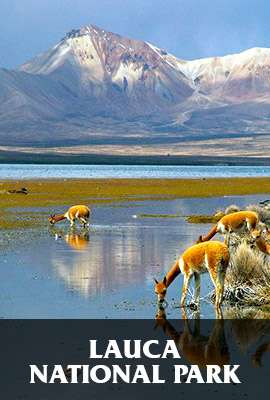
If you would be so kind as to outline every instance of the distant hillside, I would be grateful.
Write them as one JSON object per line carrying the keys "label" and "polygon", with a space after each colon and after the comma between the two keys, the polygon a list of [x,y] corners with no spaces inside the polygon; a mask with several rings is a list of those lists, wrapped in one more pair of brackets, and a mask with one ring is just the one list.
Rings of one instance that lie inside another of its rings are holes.
{"label": "distant hillside", "polygon": [[146,42],[129,39],[90,25],[80,29],[71,31],[58,43],[46,52],[25,63],[17,70],[0,69],[0,143],[3,150],[9,150],[10,146],[25,147],[56,147],[69,148],[68,152],[75,152],[111,154],[166,154],[185,155],[196,154],[210,156],[214,153],[226,156],[266,156],[270,154],[269,134],[270,110],[270,49],[256,48],[232,55],[189,61],[182,60]]}

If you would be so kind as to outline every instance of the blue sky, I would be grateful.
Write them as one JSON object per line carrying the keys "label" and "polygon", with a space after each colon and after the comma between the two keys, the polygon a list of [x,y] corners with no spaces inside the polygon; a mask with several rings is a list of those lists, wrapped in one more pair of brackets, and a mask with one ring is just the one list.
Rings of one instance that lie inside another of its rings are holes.
{"label": "blue sky", "polygon": [[251,47],[270,47],[270,0],[264,0],[96,0],[1,0],[0,9],[0,66],[12,68],[54,45],[71,29],[92,23],[111,31],[134,38],[145,40],[169,51],[180,58],[191,59],[238,52]]}

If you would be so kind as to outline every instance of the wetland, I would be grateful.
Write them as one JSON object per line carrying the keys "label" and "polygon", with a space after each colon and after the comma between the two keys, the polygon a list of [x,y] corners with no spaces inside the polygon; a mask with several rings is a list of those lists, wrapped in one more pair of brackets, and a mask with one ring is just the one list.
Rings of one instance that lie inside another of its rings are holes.
{"label": "wetland", "polygon": [[[68,179],[2,180],[0,184],[0,248],[1,252],[0,283],[0,318],[154,318],[157,312],[153,278],[161,279],[184,249],[190,246],[202,232],[207,232],[211,226],[211,220],[205,219],[203,224],[195,220],[188,221],[189,216],[210,216],[219,209],[223,209],[233,203],[243,207],[267,199],[270,192],[270,182],[267,178],[140,179]],[[54,212],[61,213],[71,205],[80,203],[90,205],[92,212],[89,231],[78,227],[71,229],[67,223],[60,223],[52,227],[48,226],[47,217]],[[167,297],[168,305],[166,312],[168,318],[181,318],[179,303],[182,284],[181,274],[169,289]],[[202,278],[201,304],[200,315],[202,319],[215,317],[214,309],[208,294],[214,289],[206,273]],[[8,192],[27,187],[28,194]],[[234,318],[239,310],[228,310],[229,318]],[[266,306],[262,312],[269,313]]]}

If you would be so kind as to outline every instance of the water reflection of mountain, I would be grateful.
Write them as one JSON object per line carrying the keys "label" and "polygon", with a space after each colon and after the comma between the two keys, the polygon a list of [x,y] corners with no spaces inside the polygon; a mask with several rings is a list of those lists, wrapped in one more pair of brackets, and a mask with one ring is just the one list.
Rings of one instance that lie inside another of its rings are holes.
{"label": "water reflection of mountain", "polygon": [[169,226],[169,233],[165,234],[163,228],[159,226],[140,226],[130,224],[123,227],[113,227],[104,231],[98,230],[89,234],[90,238],[85,239],[82,235],[73,233],[62,236],[61,251],[53,251],[52,262],[57,274],[65,283],[69,287],[79,291],[86,297],[103,293],[103,292],[134,284],[143,285],[155,276],[159,276],[161,272],[167,269],[179,253],[181,248],[186,247],[190,239],[182,234],[178,226]]}

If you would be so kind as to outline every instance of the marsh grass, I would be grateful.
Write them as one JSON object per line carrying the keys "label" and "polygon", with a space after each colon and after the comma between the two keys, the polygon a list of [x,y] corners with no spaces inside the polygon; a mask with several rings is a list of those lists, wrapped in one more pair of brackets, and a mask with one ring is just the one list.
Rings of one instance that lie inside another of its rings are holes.
{"label": "marsh grass", "polygon": [[[224,296],[224,300],[227,304],[249,307],[253,307],[269,305],[269,310],[256,310],[257,318],[265,318],[266,313],[270,318],[270,257],[262,252],[251,242],[249,234],[244,232],[240,233],[230,233],[230,263],[226,275]],[[187,221],[191,223],[215,223],[224,215],[240,211],[239,207],[234,204],[227,207],[224,211],[220,210],[211,216],[203,215],[193,215],[188,217]],[[263,206],[254,204],[246,207],[247,210],[254,211],[258,214],[260,221],[270,227],[270,210]],[[215,294],[213,291],[211,295],[211,300],[215,301]],[[246,317],[249,318],[248,314]]]}
{"label": "marsh grass", "polygon": [[255,247],[252,249],[247,240],[243,240],[237,247],[231,250],[231,258],[229,267],[226,274],[225,285],[224,300],[230,304],[237,304],[249,306],[260,306],[266,304],[270,304],[270,257],[265,255]]}
{"label": "marsh grass", "polygon": [[[11,210],[17,208],[29,209],[29,215],[33,207],[43,207],[48,209],[48,214],[55,212],[62,212],[65,208],[75,204],[87,204],[91,206],[106,204],[115,204],[115,202],[134,202],[139,199],[144,200],[156,200],[184,198],[190,197],[193,198],[215,197],[227,195],[239,195],[263,193],[270,193],[270,182],[268,178],[210,178],[208,179],[67,179],[52,179],[48,180],[44,179],[39,180],[3,181],[0,182],[0,212],[3,216],[0,223],[0,228],[3,229],[10,227],[9,221],[12,214],[17,212]],[[17,194],[7,194],[8,190],[20,189],[22,187],[26,187],[29,194],[25,195]],[[41,217],[39,222],[45,226],[47,223],[46,218]],[[21,224],[18,219],[13,225],[14,230]]]}
{"label": "marsh grass", "polygon": [[191,215],[186,218],[186,220],[187,222],[195,224],[199,224],[214,223],[218,222],[220,218],[220,216],[212,215]]}
{"label": "marsh grass", "polygon": [[258,205],[254,204],[256,205],[249,205],[246,209],[250,211],[253,211],[257,213],[259,218],[261,222],[265,223],[266,225],[270,225],[270,210],[262,206]]}
{"label": "marsh grass", "polygon": [[226,211],[221,210],[217,210],[214,215],[191,215],[186,218],[186,221],[190,223],[198,224],[211,223],[217,223],[221,218],[227,214],[229,214],[235,212],[240,211],[239,207],[235,205],[230,205],[224,210]]}
{"label": "marsh grass", "polygon": [[233,204],[229,206],[225,209],[225,214],[229,214],[240,211],[240,210],[239,206],[238,206],[234,204]]}
{"label": "marsh grass", "polygon": [[[229,245],[230,253],[230,263],[226,273],[224,297],[225,303],[235,306],[245,306],[246,311],[244,318],[249,318],[254,311],[251,307],[255,307],[256,314],[256,318],[266,318],[264,314],[270,316],[270,256],[263,253],[257,247],[251,240],[250,234],[244,231],[239,233],[231,233]],[[250,205],[245,209],[257,212],[261,222],[266,225],[270,226],[270,210],[263,206],[254,204],[256,205]],[[235,212],[240,210],[237,205],[231,205],[224,210],[224,215]],[[264,305],[268,305],[267,309],[261,310]],[[215,297],[213,292],[211,298],[213,302]],[[250,310],[250,315],[246,312]],[[203,221],[202,217],[199,221]],[[259,305],[260,309],[256,309]],[[230,318],[227,314],[226,318]]]}
{"label": "marsh grass", "polygon": [[183,218],[183,216],[179,214],[147,214],[144,213],[136,215],[137,218],[169,218]]}

